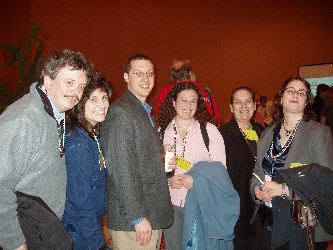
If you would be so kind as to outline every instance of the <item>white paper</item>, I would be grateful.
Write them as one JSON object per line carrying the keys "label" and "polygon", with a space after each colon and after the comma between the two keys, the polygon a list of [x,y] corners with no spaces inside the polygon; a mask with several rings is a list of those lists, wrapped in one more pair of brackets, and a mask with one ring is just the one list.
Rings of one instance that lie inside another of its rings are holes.
{"label": "white paper", "polygon": [[[265,205],[268,207],[272,207],[272,203],[270,200],[269,202],[265,202]],[[265,175],[265,180],[267,181],[271,181],[271,177],[269,175]]]}
{"label": "white paper", "polygon": [[169,169],[169,165],[168,163],[174,155],[174,152],[168,151],[167,151],[165,155],[165,172],[171,172],[172,170],[173,169]]}

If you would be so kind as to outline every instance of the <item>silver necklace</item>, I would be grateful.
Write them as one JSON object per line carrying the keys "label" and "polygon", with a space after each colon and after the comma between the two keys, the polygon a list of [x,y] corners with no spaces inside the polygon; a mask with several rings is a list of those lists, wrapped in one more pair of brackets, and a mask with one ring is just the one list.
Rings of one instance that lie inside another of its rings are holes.
{"label": "silver necklace", "polygon": [[300,119],[295,126],[295,128],[290,132],[290,136],[287,142],[282,149],[277,155],[273,156],[273,149],[274,140],[273,138],[272,142],[270,146],[269,152],[269,157],[272,161],[273,160],[281,156],[289,147],[294,137],[301,119]]}

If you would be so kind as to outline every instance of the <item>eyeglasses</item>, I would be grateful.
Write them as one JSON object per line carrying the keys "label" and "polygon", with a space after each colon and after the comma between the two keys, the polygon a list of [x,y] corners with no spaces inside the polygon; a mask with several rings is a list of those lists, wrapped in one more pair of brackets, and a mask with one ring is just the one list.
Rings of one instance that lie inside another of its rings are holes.
{"label": "eyeglasses", "polygon": [[139,71],[131,73],[133,74],[140,78],[144,76],[144,75],[150,78],[155,76],[155,73],[153,72],[148,72]]}
{"label": "eyeglasses", "polygon": [[308,95],[308,92],[304,90],[301,89],[299,90],[298,91],[291,87],[292,88],[288,88],[284,91],[290,95],[292,95],[296,93],[300,96],[305,97]]}

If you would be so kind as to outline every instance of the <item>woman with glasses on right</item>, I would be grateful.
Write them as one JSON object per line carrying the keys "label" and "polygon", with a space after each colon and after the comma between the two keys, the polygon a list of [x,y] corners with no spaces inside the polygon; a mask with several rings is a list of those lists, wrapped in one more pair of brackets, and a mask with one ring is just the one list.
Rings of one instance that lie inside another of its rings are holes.
{"label": "woman with glasses on right", "polygon": [[[251,192],[254,198],[265,203],[266,217],[266,226],[263,230],[263,237],[271,237],[271,249],[309,249],[307,231],[296,225],[292,218],[290,213],[293,196],[295,200],[307,201],[311,199],[316,206],[317,214],[322,214],[326,212],[325,208],[333,204],[327,198],[325,206],[318,197],[323,196],[333,198],[332,172],[333,166],[333,143],[330,129],[313,120],[315,117],[311,109],[309,94],[311,85],[301,77],[293,77],[286,80],[279,92],[279,97],[275,103],[275,111],[273,115],[274,123],[264,131],[258,143],[257,159],[254,171],[256,175],[251,178]],[[326,249],[327,241],[333,239],[333,232],[325,233],[333,227],[319,216],[319,224],[315,227],[310,229],[313,243],[316,241],[315,249]]]}

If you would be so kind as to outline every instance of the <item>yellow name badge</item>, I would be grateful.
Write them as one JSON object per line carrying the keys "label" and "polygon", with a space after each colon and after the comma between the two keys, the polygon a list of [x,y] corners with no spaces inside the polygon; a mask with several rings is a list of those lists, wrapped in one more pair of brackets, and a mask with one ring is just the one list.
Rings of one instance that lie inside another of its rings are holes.
{"label": "yellow name badge", "polygon": [[290,169],[291,168],[295,168],[301,166],[307,165],[309,164],[295,163],[291,163]]}
{"label": "yellow name badge", "polygon": [[247,139],[249,140],[253,140],[258,141],[258,139],[259,139],[257,134],[256,131],[252,130],[245,130],[244,132]]}
{"label": "yellow name badge", "polygon": [[178,167],[186,171],[188,171],[190,168],[192,164],[193,163],[185,159],[180,157],[177,154],[177,167]]}

